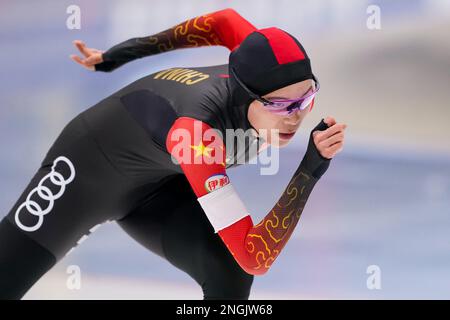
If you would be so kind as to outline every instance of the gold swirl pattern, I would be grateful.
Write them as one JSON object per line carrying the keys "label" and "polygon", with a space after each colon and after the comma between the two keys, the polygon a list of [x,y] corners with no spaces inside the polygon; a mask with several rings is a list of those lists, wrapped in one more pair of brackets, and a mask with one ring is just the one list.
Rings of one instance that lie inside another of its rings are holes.
{"label": "gold swirl pattern", "polygon": [[[248,242],[246,243],[247,247],[247,251],[250,253],[253,253],[255,248],[254,243],[252,242]],[[251,247],[251,249],[248,248]]]}
{"label": "gold swirl pattern", "polygon": [[[212,27],[211,22],[215,22],[215,19],[212,17],[208,15],[202,15],[204,16],[200,16],[194,19],[194,27],[199,30],[201,30],[208,33],[212,31]],[[203,26],[198,23],[199,18],[200,19],[203,18]]]}
{"label": "gold swirl pattern", "polygon": [[[187,39],[188,43],[192,43],[194,47],[197,47],[202,45],[202,43],[208,45],[208,46],[212,46],[213,44],[209,42],[209,40],[205,37],[198,35],[193,34],[189,34],[186,39]],[[203,42],[201,41],[197,41],[199,40],[203,40]]]}
{"label": "gold swirl pattern", "polygon": [[215,18],[211,15],[203,15],[195,18],[187,20],[177,25],[172,28],[146,38],[147,43],[153,46],[153,51],[159,52],[163,52],[179,48],[183,48],[207,46],[221,45],[223,44],[219,36],[215,31],[214,26],[217,22]]}
{"label": "gold swirl pattern", "polygon": [[270,256],[271,252],[269,248],[267,243],[261,235],[253,234],[248,234],[247,238],[248,237],[253,238],[259,238],[262,242],[264,244],[265,248]]}
{"label": "gold swirl pattern", "polygon": [[308,174],[300,170],[291,180],[281,197],[268,215],[259,223],[252,227],[245,240],[247,250],[254,262],[252,269],[257,270],[263,268],[268,269],[272,264],[292,234],[304,208],[305,204],[314,184],[318,180],[313,180]]}

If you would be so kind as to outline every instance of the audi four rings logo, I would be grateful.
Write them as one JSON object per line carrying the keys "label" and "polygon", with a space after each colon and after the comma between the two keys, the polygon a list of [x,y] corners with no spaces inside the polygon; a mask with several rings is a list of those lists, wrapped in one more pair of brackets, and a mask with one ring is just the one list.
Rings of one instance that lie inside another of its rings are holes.
{"label": "audi four rings logo", "polygon": [[[61,197],[63,194],[67,185],[72,182],[75,177],[75,169],[71,161],[62,155],[54,160],[53,164],[49,173],[42,178],[38,184],[38,186],[31,190],[26,199],[17,209],[15,215],[15,223],[23,230],[29,232],[33,232],[39,229],[42,225],[44,221],[44,216],[48,214],[53,208],[55,200]],[[26,214],[26,212],[38,218],[36,224],[32,226],[27,226],[22,223],[20,219],[21,214]],[[70,171],[70,175],[67,179],[60,173],[55,170],[56,165],[61,162],[66,164]],[[47,207],[43,208],[35,201],[31,200],[31,198],[35,193],[42,199],[48,201]],[[59,191],[55,194],[47,187],[42,184],[49,179],[55,185],[59,187]]]}

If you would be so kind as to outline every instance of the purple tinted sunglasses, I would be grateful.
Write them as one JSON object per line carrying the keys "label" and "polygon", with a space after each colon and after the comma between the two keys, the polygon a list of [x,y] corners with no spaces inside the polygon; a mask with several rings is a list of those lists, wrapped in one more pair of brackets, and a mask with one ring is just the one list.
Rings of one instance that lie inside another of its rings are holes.
{"label": "purple tinted sunglasses", "polygon": [[313,74],[313,79],[315,84],[315,88],[308,91],[307,94],[297,99],[266,99],[256,94],[249,89],[239,78],[235,72],[233,68],[231,68],[233,75],[241,87],[254,99],[259,101],[271,112],[280,115],[288,115],[298,110],[303,110],[310,105],[319,89],[320,89],[320,84],[316,77]]}

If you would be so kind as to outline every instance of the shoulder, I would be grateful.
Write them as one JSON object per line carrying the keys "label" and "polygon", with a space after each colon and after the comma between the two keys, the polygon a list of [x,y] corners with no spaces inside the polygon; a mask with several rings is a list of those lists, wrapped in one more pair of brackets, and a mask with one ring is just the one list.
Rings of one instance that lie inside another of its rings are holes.
{"label": "shoulder", "polygon": [[156,92],[170,101],[175,111],[179,117],[188,117],[197,119],[207,123],[212,127],[222,131],[226,128],[232,128],[233,116],[229,109],[230,101],[230,92],[228,82],[228,64],[205,67],[173,68],[167,69],[153,74],[155,81],[153,88]]}

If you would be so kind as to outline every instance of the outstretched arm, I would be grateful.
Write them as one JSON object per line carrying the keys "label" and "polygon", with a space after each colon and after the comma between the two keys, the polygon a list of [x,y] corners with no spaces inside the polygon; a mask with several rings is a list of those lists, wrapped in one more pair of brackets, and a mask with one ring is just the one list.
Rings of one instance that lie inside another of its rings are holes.
{"label": "outstretched arm", "polygon": [[102,54],[103,62],[95,65],[95,69],[101,71],[111,71],[130,61],[147,56],[177,49],[206,46],[213,46],[217,45],[224,46],[231,50],[239,44],[250,33],[256,29],[251,23],[246,20],[233,9],[225,9],[189,19],[171,28],[156,34],[149,36],[130,39],[118,44]]}
{"label": "outstretched arm", "polygon": [[[290,182],[276,204],[260,223],[254,225],[251,217],[226,175],[224,159],[226,154],[222,139],[213,129],[203,122],[191,118],[183,117],[177,120],[169,132],[166,142],[167,149],[179,163],[198,198],[201,205],[210,222],[242,269],[251,274],[257,275],[266,273],[289,239],[300,217],[309,196],[320,176],[327,170],[330,160],[321,156],[315,147],[311,134],[308,150]],[[329,127],[322,121],[314,130],[324,130]]]}

